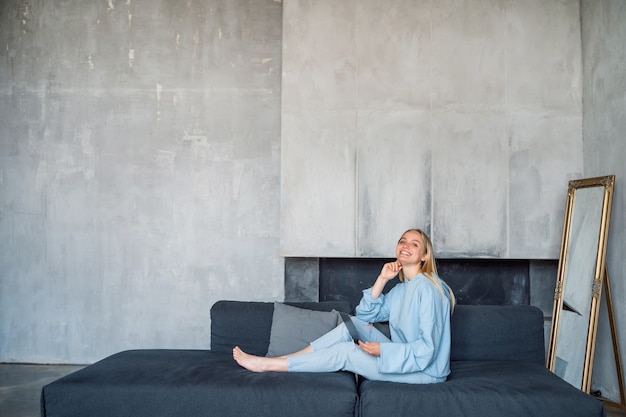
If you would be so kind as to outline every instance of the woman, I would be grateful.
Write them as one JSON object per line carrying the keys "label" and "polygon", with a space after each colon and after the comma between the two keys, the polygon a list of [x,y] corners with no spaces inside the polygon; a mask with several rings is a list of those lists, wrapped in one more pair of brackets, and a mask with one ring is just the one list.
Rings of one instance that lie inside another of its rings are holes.
{"label": "woman", "polygon": [[[350,317],[359,334],[358,346],[352,339],[347,326],[343,323],[299,352],[275,358],[260,357],[247,354],[238,347],[233,348],[233,357],[242,367],[255,372],[275,371],[282,372],[331,372],[341,370],[351,371],[368,379],[409,383],[436,383],[445,381],[450,371],[450,316],[455,304],[455,298],[450,288],[438,277],[431,241],[423,231],[411,228],[403,234],[396,247],[396,260],[385,264],[372,287],[363,291],[363,297],[356,309],[356,317]],[[370,323],[389,321],[391,338],[387,338]],[[401,282],[386,294],[382,292],[385,284],[398,275]]]}

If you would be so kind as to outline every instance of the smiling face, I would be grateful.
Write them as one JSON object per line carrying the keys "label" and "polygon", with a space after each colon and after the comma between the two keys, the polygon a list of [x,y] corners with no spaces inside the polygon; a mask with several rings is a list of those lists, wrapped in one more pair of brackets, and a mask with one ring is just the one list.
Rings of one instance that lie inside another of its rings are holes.
{"label": "smiling face", "polygon": [[403,234],[398,242],[396,250],[396,256],[398,260],[404,267],[412,265],[417,265],[423,263],[428,258],[427,249],[422,235],[418,232],[414,230],[409,230]]}

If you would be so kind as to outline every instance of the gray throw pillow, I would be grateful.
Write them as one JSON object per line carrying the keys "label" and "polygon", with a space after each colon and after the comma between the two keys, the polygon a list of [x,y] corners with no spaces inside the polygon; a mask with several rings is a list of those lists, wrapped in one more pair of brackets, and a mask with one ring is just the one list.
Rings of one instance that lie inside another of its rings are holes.
{"label": "gray throw pillow", "polygon": [[326,333],[336,327],[340,319],[339,313],[334,310],[330,312],[308,310],[287,305],[279,302],[275,302],[271,329],[270,340],[267,357],[276,357],[296,352],[306,347],[313,341]]}

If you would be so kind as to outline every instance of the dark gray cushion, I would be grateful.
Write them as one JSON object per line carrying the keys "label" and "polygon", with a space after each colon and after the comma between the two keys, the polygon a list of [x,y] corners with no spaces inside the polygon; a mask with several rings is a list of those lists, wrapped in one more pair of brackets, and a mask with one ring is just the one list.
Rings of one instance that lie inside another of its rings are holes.
{"label": "dark gray cushion", "polygon": [[452,372],[447,381],[439,384],[413,385],[374,381],[363,381],[360,387],[360,407],[361,417],[379,417],[383,415],[398,417],[433,416],[460,417],[472,416],[489,417],[604,417],[604,409],[601,402],[567,383],[541,365],[527,362],[499,361],[452,362]]}
{"label": "dark gray cushion", "polygon": [[275,302],[274,307],[269,345],[267,355],[269,357],[276,357],[296,352],[306,347],[313,341],[336,327],[339,320],[339,313],[336,311],[316,311],[288,305],[283,303]]}
{"label": "dark gray cushion", "polygon": [[41,398],[41,417],[86,417],[223,416],[253,416],[257,415],[314,417],[325,416],[353,417],[357,402],[356,383],[353,374],[339,372],[330,374],[316,373],[254,373],[241,368],[232,358],[230,354],[196,350],[138,350],[121,352],[56,381],[43,387]]}
{"label": "dark gray cushion", "polygon": [[457,305],[451,319],[451,360],[494,360],[530,362],[538,364],[545,364],[544,324],[543,313],[539,308],[527,305],[493,306]]}

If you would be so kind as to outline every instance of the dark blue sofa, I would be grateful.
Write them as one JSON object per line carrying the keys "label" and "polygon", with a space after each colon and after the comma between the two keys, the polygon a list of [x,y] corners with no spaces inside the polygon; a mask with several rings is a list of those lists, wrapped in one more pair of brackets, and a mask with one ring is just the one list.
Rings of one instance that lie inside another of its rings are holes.
{"label": "dark blue sofa", "polygon": [[[527,306],[457,306],[452,319],[452,372],[447,382],[431,385],[414,385],[362,380],[347,372],[307,374],[253,373],[239,367],[231,358],[232,346],[238,345],[248,352],[264,355],[269,347],[273,308],[273,303],[220,301],[211,308],[211,350],[135,350],[118,353],[43,387],[41,398],[41,417],[158,416],[342,416],[349,417],[412,416],[603,417],[605,413],[601,402],[566,383],[545,368],[543,315],[538,308]],[[347,303],[295,303],[300,307],[327,311],[331,309],[347,311]]]}
{"label": "dark blue sofa", "polygon": [[[274,303],[221,301],[211,307],[211,350],[131,350],[115,354],[43,387],[41,398],[41,417],[124,417],[277,416],[298,416],[309,417],[332,416],[353,417],[358,403],[355,375],[345,372],[326,374],[302,374],[252,373],[240,367],[232,358],[232,347],[237,344],[250,353],[265,355],[269,346]],[[326,302],[322,303],[289,303],[299,307],[327,311],[334,309],[348,313],[350,309],[348,302]]]}
{"label": "dark blue sofa", "polygon": [[605,417],[605,410],[601,402],[559,378],[545,367],[544,320],[541,310],[531,306],[474,306],[458,305],[452,317],[451,373],[445,383],[430,385],[418,385],[396,384],[374,381],[363,381],[359,388],[359,408],[361,417],[379,417],[385,413],[390,416],[505,417]]}

